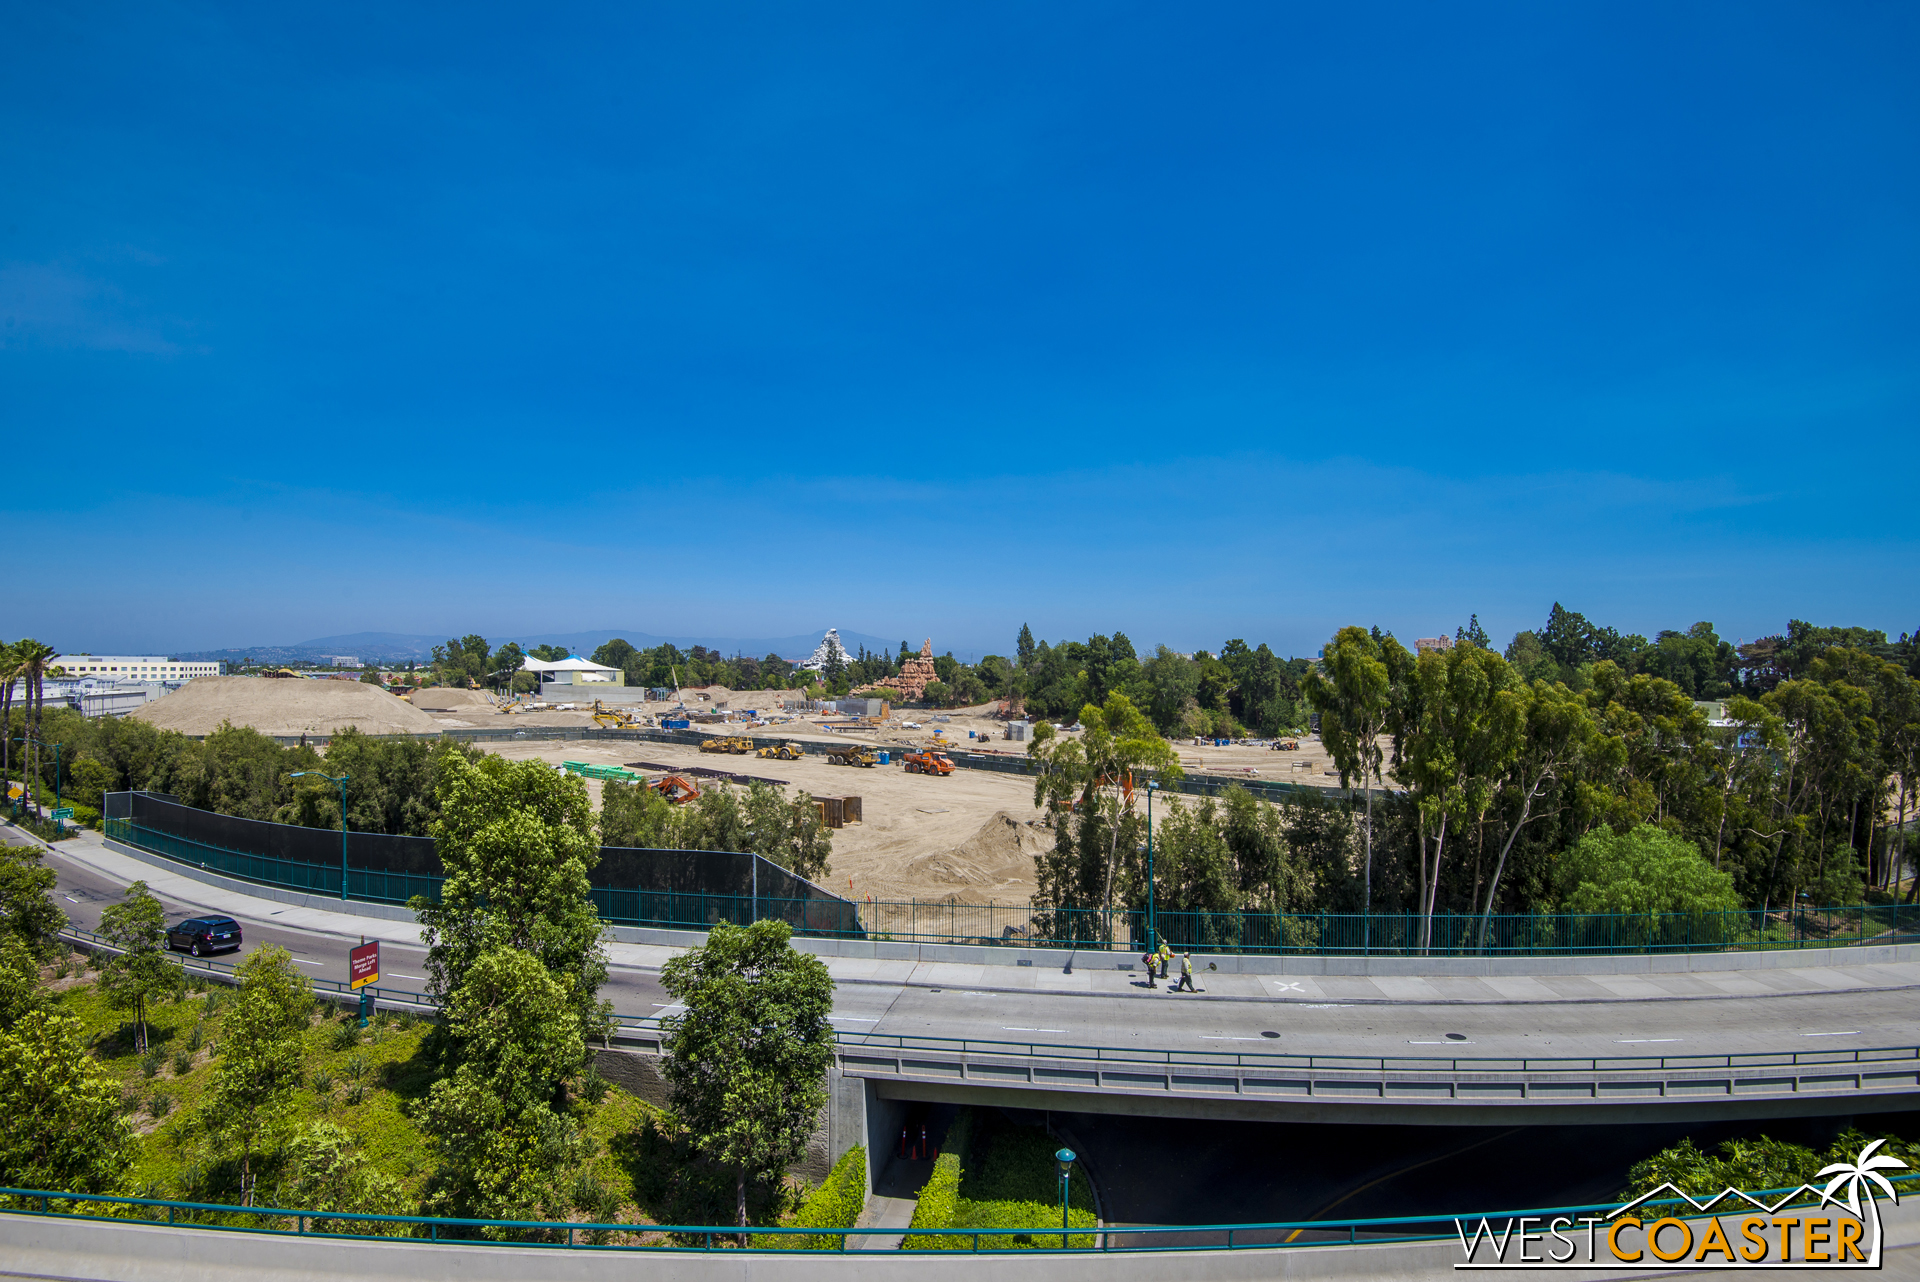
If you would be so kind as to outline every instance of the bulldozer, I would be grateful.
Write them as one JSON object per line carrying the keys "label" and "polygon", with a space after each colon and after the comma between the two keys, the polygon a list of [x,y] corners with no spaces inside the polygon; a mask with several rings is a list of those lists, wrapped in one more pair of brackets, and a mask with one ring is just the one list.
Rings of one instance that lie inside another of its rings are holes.
{"label": "bulldozer", "polygon": [[607,708],[600,699],[595,699],[591,717],[596,726],[603,729],[636,729],[640,724],[630,711]]}
{"label": "bulldozer", "polygon": [[802,749],[795,743],[788,741],[777,745],[759,748],[756,754],[759,758],[775,760],[798,760],[804,755]]}
{"label": "bulldozer", "polygon": [[754,745],[749,738],[737,736],[728,736],[704,740],[699,747],[702,752],[715,753],[748,754],[754,752]]}
{"label": "bulldozer", "polygon": [[905,753],[901,759],[905,772],[949,776],[954,770],[953,762],[941,751],[935,749],[926,751]]}
{"label": "bulldozer", "polygon": [[876,767],[879,759],[877,752],[869,748],[861,747],[849,747],[831,752],[828,756],[828,764],[864,767]]}

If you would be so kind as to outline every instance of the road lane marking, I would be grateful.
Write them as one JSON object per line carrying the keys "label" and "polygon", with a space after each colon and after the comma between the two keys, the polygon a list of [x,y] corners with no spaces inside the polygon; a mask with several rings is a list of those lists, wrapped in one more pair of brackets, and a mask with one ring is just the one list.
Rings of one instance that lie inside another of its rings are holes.
{"label": "road lane marking", "polygon": [[1681,1042],[1681,1038],[1669,1038],[1629,1039],[1615,1039],[1615,1044],[1639,1044],[1672,1043]]}
{"label": "road lane marking", "polygon": [[1848,1036],[1859,1035],[1858,1030],[1847,1030],[1845,1031],[1804,1033],[1799,1035],[1807,1037]]}
{"label": "road lane marking", "polygon": [[1017,1031],[1033,1033],[1065,1034],[1067,1030],[1044,1028],[1033,1028],[1002,1026],[1002,1031]]}
{"label": "road lane marking", "polygon": [[303,964],[313,966],[322,967],[327,964],[323,962],[312,961],[304,959],[295,959],[298,964]]}
{"label": "road lane marking", "polygon": [[875,1018],[854,1017],[838,1015],[832,1015],[828,1018],[850,1022],[880,1022]]}
{"label": "road lane marking", "polygon": [[1257,1037],[1223,1036],[1205,1035],[1201,1035],[1201,1040],[1218,1040],[1241,1041],[1257,1042],[1264,1039]]}
{"label": "road lane marking", "polygon": [[1340,1009],[1351,1008],[1354,1004],[1326,1003],[1315,1003],[1313,1004],[1300,1004],[1302,1009]]}
{"label": "road lane marking", "polygon": [[1443,1046],[1472,1045],[1477,1043],[1470,1041],[1440,1040],[1410,1040],[1406,1044],[1415,1045],[1438,1045]]}

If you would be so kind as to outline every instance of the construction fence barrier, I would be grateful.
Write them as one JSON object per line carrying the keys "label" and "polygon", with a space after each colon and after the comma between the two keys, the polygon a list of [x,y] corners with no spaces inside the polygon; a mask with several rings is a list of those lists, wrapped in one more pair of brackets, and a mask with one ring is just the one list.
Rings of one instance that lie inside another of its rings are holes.
{"label": "construction fence barrier", "polygon": [[[612,924],[702,930],[718,922],[787,921],[797,934],[826,938],[1038,948],[1145,948],[1150,940],[1197,952],[1316,956],[1529,956],[1742,951],[1920,942],[1920,906],[1892,904],[1703,912],[1477,914],[1226,912],[1155,911],[1150,927],[1145,903],[1113,909],[940,901],[849,901],[754,853],[602,847],[590,893],[602,917]],[[265,885],[328,895],[341,894],[341,833],[223,817],[150,792],[107,794],[104,825],[110,839],[189,864]],[[437,901],[444,872],[431,839],[348,833],[346,898],[403,905],[415,894]]]}

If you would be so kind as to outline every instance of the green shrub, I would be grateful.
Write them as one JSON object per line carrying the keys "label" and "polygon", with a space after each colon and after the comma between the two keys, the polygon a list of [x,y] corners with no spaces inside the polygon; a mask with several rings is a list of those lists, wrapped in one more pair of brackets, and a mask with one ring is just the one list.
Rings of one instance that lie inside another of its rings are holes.
{"label": "green shrub", "polygon": [[[970,1142],[973,1124],[973,1110],[964,1109],[949,1128],[944,1149],[936,1160],[933,1173],[919,1195],[910,1229],[953,1228],[959,1206],[961,1177]],[[971,1249],[971,1240],[958,1236],[908,1233],[900,1249]]]}
{"label": "green shrub", "polygon": [[[866,1179],[865,1148],[856,1146],[841,1157],[822,1184],[808,1194],[791,1220],[792,1226],[806,1228],[850,1228],[857,1222],[866,1204]],[[815,1250],[838,1250],[844,1247],[844,1239],[821,1234],[811,1234],[767,1239],[757,1244],[769,1249]]]}
{"label": "green shrub", "polygon": [[155,1119],[163,1118],[171,1111],[173,1104],[172,1096],[156,1090],[150,1098],[147,1104],[147,1112]]}
{"label": "green shrub", "polygon": [[175,1077],[186,1076],[192,1069],[192,1054],[184,1049],[175,1053],[172,1059],[172,1069]]}

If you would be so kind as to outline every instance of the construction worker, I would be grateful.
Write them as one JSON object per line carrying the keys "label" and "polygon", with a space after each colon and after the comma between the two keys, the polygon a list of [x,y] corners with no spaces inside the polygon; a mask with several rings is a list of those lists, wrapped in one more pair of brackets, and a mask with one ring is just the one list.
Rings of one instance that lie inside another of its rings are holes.
{"label": "construction worker", "polygon": [[1171,947],[1163,940],[1160,945],[1158,952],[1161,978],[1167,978],[1173,954]]}
{"label": "construction worker", "polygon": [[1158,987],[1155,974],[1156,970],[1157,955],[1151,950],[1144,954],[1142,959],[1146,967],[1147,979],[1147,987],[1154,990]]}
{"label": "construction worker", "polygon": [[1196,992],[1193,983],[1193,965],[1190,950],[1181,954],[1182,972],[1181,980],[1174,991],[1184,990],[1190,992]]}

